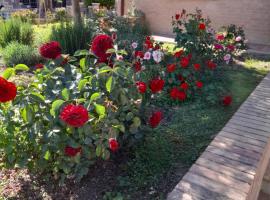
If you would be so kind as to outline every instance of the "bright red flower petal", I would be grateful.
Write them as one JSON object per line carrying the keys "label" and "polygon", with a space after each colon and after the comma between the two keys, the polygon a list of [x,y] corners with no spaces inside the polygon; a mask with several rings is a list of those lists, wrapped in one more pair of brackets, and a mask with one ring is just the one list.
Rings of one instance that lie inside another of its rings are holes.
{"label": "bright red flower petal", "polygon": [[155,111],[149,119],[149,124],[152,128],[156,128],[160,123],[161,119],[162,121],[163,115],[161,111],[156,111],[156,113]]}
{"label": "bright red flower petal", "polygon": [[80,127],[82,126],[87,122],[89,118],[88,111],[83,106],[79,105],[78,106],[71,104],[69,104],[64,107],[60,115],[60,117],[64,122],[73,127]]}
{"label": "bright red flower petal", "polygon": [[55,59],[59,56],[61,55],[61,48],[59,42],[55,41],[51,41],[53,42],[46,43],[42,45],[39,49],[40,55],[44,57],[44,58],[51,59]]}
{"label": "bright red flower petal", "polygon": [[111,151],[116,152],[119,148],[119,144],[116,139],[112,138],[110,138],[109,141],[109,147]]}
{"label": "bright red flower petal", "polygon": [[147,88],[147,87],[146,83],[139,81],[135,83],[137,84],[136,85],[139,92],[140,93],[142,94],[146,92]]}
{"label": "bright red flower petal", "polygon": [[233,100],[231,96],[226,96],[224,97],[223,97],[222,101],[224,106],[228,106],[231,105],[232,101]]}
{"label": "bright red flower petal", "polygon": [[82,152],[82,148],[81,147],[75,148],[68,146],[66,146],[65,149],[65,154],[70,157],[73,157],[77,155],[77,154]]}
{"label": "bright red flower petal", "polygon": [[156,79],[152,79],[150,82],[150,85],[149,86],[152,92],[152,93],[156,93],[162,90],[164,86],[165,82],[165,81],[159,78],[154,78]]}
{"label": "bright red flower petal", "polygon": [[3,103],[14,100],[17,94],[17,89],[15,84],[11,82],[10,82],[5,79],[1,77],[0,78],[0,102]]}

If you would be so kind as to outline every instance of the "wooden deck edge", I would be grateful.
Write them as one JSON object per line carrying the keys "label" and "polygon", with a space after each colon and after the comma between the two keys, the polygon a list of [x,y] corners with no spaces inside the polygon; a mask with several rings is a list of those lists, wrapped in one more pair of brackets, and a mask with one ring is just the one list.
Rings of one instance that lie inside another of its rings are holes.
{"label": "wooden deck edge", "polygon": [[264,152],[260,161],[257,170],[257,174],[256,172],[255,177],[253,183],[251,184],[251,188],[248,194],[247,199],[248,200],[254,200],[258,199],[258,198],[262,184],[264,175],[266,171],[268,164],[270,156],[270,139],[267,144]]}

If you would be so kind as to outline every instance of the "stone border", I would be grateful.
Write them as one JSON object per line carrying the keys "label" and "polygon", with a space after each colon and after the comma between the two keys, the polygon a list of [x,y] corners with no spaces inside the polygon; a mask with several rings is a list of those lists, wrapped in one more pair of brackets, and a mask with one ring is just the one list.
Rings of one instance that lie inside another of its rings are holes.
{"label": "stone border", "polygon": [[167,200],[222,200],[226,199],[241,200],[256,200],[260,191],[263,177],[266,170],[270,155],[270,72],[256,88],[224,127],[206,149],[205,151],[192,166],[187,173],[168,196]]}

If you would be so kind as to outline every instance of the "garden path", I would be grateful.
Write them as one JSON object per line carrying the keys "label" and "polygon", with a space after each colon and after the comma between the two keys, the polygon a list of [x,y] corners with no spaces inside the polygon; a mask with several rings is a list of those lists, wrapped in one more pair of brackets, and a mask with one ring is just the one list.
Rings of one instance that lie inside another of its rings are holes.
{"label": "garden path", "polygon": [[207,148],[175,188],[168,196],[167,200],[221,200],[225,199],[242,200],[253,200],[257,199],[268,164],[270,155],[270,72],[251,94]]}

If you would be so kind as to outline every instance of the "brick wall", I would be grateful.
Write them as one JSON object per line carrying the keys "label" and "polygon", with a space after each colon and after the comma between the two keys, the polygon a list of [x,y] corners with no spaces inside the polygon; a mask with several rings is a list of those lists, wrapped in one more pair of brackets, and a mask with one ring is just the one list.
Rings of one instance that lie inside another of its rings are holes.
{"label": "brick wall", "polygon": [[[233,24],[242,25],[246,31],[247,37],[250,43],[253,43],[270,45],[270,0],[135,0],[136,6],[146,14],[146,18],[153,33],[163,35],[172,36],[171,25],[171,18],[177,11],[180,12],[183,8],[189,11],[194,11],[196,7],[202,9],[205,16],[209,16],[211,18],[213,27],[217,29],[219,27],[223,25]],[[127,11],[131,0],[125,0],[125,13]]]}

